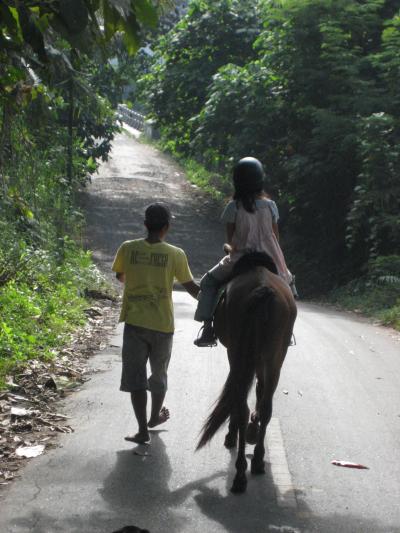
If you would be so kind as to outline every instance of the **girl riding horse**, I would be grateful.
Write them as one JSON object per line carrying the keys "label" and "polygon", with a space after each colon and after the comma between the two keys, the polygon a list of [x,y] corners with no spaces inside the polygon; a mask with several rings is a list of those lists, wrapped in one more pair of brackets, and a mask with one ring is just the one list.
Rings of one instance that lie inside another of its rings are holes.
{"label": "girl riding horse", "polygon": [[235,190],[232,201],[228,203],[224,210],[221,218],[226,224],[226,233],[229,253],[213,268],[203,276],[200,285],[201,290],[197,309],[195,315],[195,320],[205,322],[200,336],[193,342],[199,347],[215,345],[215,336],[212,324],[213,313],[217,302],[219,288],[228,281],[231,276],[235,264],[246,252],[263,252],[269,255],[277,267],[279,276],[289,285],[294,279],[288,269],[279,243],[278,220],[279,216],[276,204],[263,191],[265,174],[261,162],[249,156],[240,160],[236,165],[233,172],[233,181]]}

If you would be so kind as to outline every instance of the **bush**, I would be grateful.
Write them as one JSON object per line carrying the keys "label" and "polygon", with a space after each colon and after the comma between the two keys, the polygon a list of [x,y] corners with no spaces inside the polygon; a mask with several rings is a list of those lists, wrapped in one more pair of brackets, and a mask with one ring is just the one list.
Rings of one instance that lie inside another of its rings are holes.
{"label": "bush", "polygon": [[330,296],[330,300],[343,306],[348,309],[360,311],[369,316],[379,318],[383,324],[394,327],[400,330],[400,255],[392,255],[390,256],[380,256],[372,260],[368,264],[368,270],[361,278],[352,281],[343,287],[332,292]]}
{"label": "bush", "polygon": [[85,321],[84,309],[88,306],[84,296],[86,290],[104,290],[106,283],[98,270],[93,264],[89,253],[81,250],[71,240],[65,239],[62,262],[57,261],[53,254],[45,250],[25,251],[29,259],[25,264],[26,268],[23,279],[12,279],[0,288],[0,307],[2,311],[0,322],[0,388],[4,386],[5,376],[12,368],[32,358],[50,358],[54,356],[54,349],[64,344],[71,332]]}

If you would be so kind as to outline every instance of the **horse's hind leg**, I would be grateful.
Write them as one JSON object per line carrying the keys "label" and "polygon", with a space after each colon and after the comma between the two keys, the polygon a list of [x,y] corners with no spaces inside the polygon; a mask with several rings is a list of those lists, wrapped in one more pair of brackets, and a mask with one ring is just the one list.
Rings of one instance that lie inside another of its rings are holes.
{"label": "horse's hind leg", "polygon": [[265,451],[264,441],[265,439],[266,429],[272,415],[267,413],[272,413],[272,396],[268,403],[269,405],[262,406],[260,409],[260,427],[259,427],[257,443],[254,449],[254,454],[251,463],[251,474],[265,474],[265,469],[264,459]]}
{"label": "horse's hind leg", "polygon": [[258,435],[257,443],[254,449],[253,458],[251,462],[251,470],[252,474],[265,474],[265,466],[264,462],[265,448],[264,443],[267,425],[270,421],[272,415],[273,395],[279,379],[279,372],[273,381],[269,380],[266,384],[263,396],[259,403],[259,409],[260,425]]}
{"label": "horse's hind leg", "polygon": [[246,440],[248,444],[255,444],[257,443],[259,428],[259,406],[263,393],[264,386],[263,384],[263,380],[258,378],[256,385],[256,402],[255,411],[251,414],[249,423],[247,427]]}
{"label": "horse's hind leg", "polygon": [[238,412],[239,438],[239,443],[238,454],[236,462],[236,468],[237,472],[231,488],[231,492],[236,493],[241,493],[245,492],[247,485],[247,480],[246,476],[247,464],[245,454],[246,436],[246,432],[249,415],[249,409],[245,400],[240,407]]}
{"label": "horse's hind leg", "polygon": [[225,437],[224,446],[229,449],[236,447],[238,432],[238,425],[237,420],[234,415],[231,415],[230,419],[228,432]]}
{"label": "horse's hind leg", "polygon": [[[224,446],[229,449],[236,447],[238,434],[238,420],[237,411],[231,413],[228,432],[225,437]],[[235,362],[234,352],[228,348],[228,358],[230,367],[232,368],[232,366]]]}

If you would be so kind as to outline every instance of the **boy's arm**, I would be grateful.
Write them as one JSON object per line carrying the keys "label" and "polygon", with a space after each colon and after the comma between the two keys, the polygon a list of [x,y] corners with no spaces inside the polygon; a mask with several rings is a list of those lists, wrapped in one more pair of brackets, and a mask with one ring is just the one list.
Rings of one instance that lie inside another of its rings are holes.
{"label": "boy's arm", "polygon": [[198,294],[200,290],[200,288],[198,284],[193,280],[190,281],[185,283],[182,283],[182,285],[185,289],[193,298],[197,299]]}
{"label": "boy's arm", "polygon": [[124,242],[119,248],[117,252],[113,262],[112,269],[116,274],[116,278],[122,283],[126,282],[125,281],[124,266]]}
{"label": "boy's arm", "polygon": [[117,272],[116,275],[117,280],[121,282],[122,283],[126,282],[125,281],[125,274],[122,272]]}
{"label": "boy's arm", "polygon": [[186,255],[184,251],[180,249],[177,250],[176,263],[175,276],[178,281],[193,298],[197,299],[198,294],[200,290],[199,286],[193,279],[188,263]]}

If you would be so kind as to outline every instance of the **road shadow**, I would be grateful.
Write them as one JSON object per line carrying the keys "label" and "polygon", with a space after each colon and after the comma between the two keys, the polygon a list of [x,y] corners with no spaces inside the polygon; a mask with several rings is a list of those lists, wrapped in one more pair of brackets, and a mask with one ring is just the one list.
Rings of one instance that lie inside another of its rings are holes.
{"label": "road shadow", "polygon": [[[108,504],[103,510],[88,510],[84,515],[71,512],[66,518],[62,513],[62,501],[59,516],[54,510],[39,508],[23,517],[14,519],[6,533],[110,533],[126,525],[134,525],[147,529],[152,533],[189,533],[193,532],[262,533],[272,532],[287,533],[400,533],[400,528],[390,528],[381,523],[345,512],[326,515],[311,510],[304,500],[301,492],[297,491],[298,508],[286,509],[278,506],[274,493],[275,489],[269,465],[266,461],[266,474],[262,476],[248,476],[248,488],[246,494],[234,495],[229,492],[235,472],[236,451],[232,451],[228,468],[189,482],[173,490],[170,485],[172,470],[166,447],[159,431],[152,434],[152,446],[139,446],[129,449],[118,450],[114,467],[103,483],[98,495]],[[226,490],[222,491],[215,487],[215,481],[225,478]],[[202,514],[207,520],[201,519]]]}
{"label": "road shadow", "polygon": [[[224,475],[222,471],[189,483],[175,490],[171,490],[169,483],[172,471],[165,445],[159,432],[152,432],[151,447],[139,446],[131,450],[122,450],[117,452],[117,459],[114,470],[105,480],[101,495],[113,511],[121,517],[120,527],[125,524],[137,524],[145,516],[149,517],[147,522],[141,526],[153,531],[177,532],[182,531],[189,531],[186,516],[175,512],[189,497],[192,493],[200,489],[208,483]],[[151,455],[135,455],[147,453]]]}

